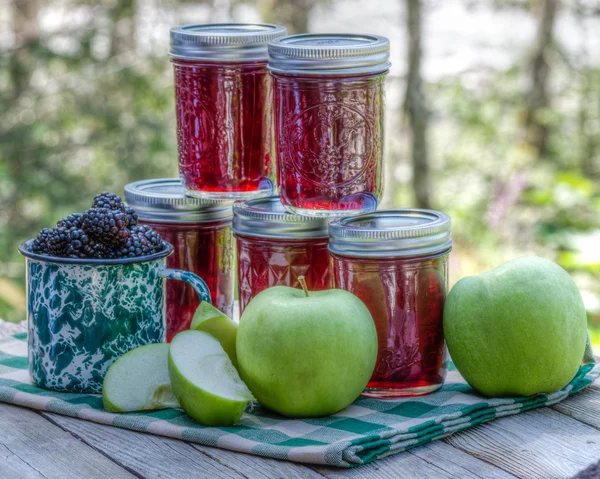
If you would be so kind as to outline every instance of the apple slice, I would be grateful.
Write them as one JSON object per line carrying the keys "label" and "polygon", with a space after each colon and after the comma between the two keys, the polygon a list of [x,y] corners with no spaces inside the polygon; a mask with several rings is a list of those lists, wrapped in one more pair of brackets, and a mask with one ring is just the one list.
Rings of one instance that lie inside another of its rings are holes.
{"label": "apple slice", "polygon": [[109,368],[104,378],[102,394],[105,410],[112,412],[123,412],[160,409],[180,407],[171,387],[168,369],[169,344],[150,344],[133,349],[116,360]]}
{"label": "apple slice", "polygon": [[229,426],[239,421],[247,405],[255,398],[240,377],[230,359],[217,339],[205,332],[192,330],[179,333],[172,340],[169,352],[169,373],[173,390],[182,407],[191,418],[206,426]]}
{"label": "apple slice", "polygon": [[209,303],[202,301],[196,311],[190,327],[191,330],[203,331],[208,333],[217,339],[229,357],[234,366],[237,368],[236,339],[238,324]]}

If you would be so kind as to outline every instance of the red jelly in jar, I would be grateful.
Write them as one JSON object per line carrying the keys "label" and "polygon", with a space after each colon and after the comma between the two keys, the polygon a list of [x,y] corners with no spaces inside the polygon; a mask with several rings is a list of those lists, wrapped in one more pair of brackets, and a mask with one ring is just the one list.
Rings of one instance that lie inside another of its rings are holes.
{"label": "red jelly in jar", "polygon": [[171,29],[171,58],[174,65],[177,126],[180,177],[188,195],[213,199],[242,199],[271,194],[273,186],[271,91],[271,80],[267,70],[267,43],[287,33],[283,26],[264,24],[213,24],[208,25],[188,25]]}
{"label": "red jelly in jar", "polygon": [[333,288],[333,278],[330,255],[328,251],[328,225],[325,219],[303,217],[286,212],[278,197],[274,196],[234,204],[233,232],[237,240],[238,262],[238,289],[241,313],[251,299],[266,288],[278,285],[283,285],[300,288],[298,276],[305,276],[308,289],[313,291]]}
{"label": "red jelly in jar", "polygon": [[330,225],[330,249],[333,259],[336,286],[354,293],[365,303],[372,315],[377,329],[379,348],[376,368],[362,396],[383,398],[419,395],[433,392],[442,386],[446,373],[447,354],[443,332],[443,309],[447,290],[448,258],[452,245],[450,234],[451,220],[446,214],[430,210],[405,209],[384,211],[333,221]]}
{"label": "red jelly in jar", "polygon": [[281,200],[290,211],[307,216],[346,216],[375,211],[383,193],[384,104],[384,83],[389,67],[389,42],[386,38],[374,35],[303,34],[280,38],[269,44],[269,69],[273,78],[273,92],[278,178]]}
{"label": "red jelly in jar", "polygon": [[[206,283],[211,293],[211,303],[230,318],[233,314],[234,296],[234,241],[231,228],[232,212],[231,203],[220,203],[186,196],[178,179],[154,179],[139,181],[125,186],[125,200],[138,214],[140,224],[147,224],[157,231],[162,238],[173,245],[174,253],[167,258],[167,267],[191,271],[201,277]],[[181,281],[168,281],[166,287],[167,342],[180,331],[188,329],[199,303],[198,295],[190,285]]]}

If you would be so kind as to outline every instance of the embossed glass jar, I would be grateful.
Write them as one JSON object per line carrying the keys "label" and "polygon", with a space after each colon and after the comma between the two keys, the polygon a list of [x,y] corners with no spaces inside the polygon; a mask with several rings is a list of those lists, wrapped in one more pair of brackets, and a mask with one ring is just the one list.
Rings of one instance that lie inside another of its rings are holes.
{"label": "embossed glass jar", "polygon": [[250,200],[244,203],[235,203],[233,207],[234,214],[233,229],[237,241],[238,261],[238,288],[241,313],[254,296],[268,287],[279,285],[299,287],[298,276],[304,275],[309,290],[320,290],[332,288],[333,282],[330,256],[327,248],[328,240],[327,220],[320,218],[309,218],[287,213],[277,196]]}
{"label": "embossed glass jar", "polygon": [[336,286],[354,293],[367,305],[374,319],[378,335],[379,349],[376,367],[363,395],[380,398],[419,395],[433,392],[442,386],[446,373],[446,350],[443,332],[443,308],[447,292],[448,259],[452,244],[450,233],[451,219],[443,213],[430,210],[405,209],[382,211],[333,221],[330,225],[330,241],[329,248],[333,258],[335,281]]}
{"label": "embossed glass jar", "polygon": [[32,239],[20,245],[19,252],[26,257],[27,275],[27,306],[29,374],[37,386],[59,391],[78,393],[101,393],[104,374],[113,362],[128,351],[142,345],[164,342],[166,335],[164,288],[165,278],[188,282],[201,300],[210,302],[209,290],[203,280],[191,272],[165,268],[165,258],[173,252],[173,247],[166,243],[164,250],[151,256],[115,259],[88,259],[53,257],[31,253]]}
{"label": "embossed glass jar", "polygon": [[274,81],[273,92],[278,179],[281,201],[290,211],[307,216],[345,216],[375,211],[383,193],[384,99],[384,83],[389,67],[389,42],[386,38],[374,35],[326,34],[304,34],[279,38],[269,44],[269,69]]}
{"label": "embossed glass jar", "polygon": [[264,24],[232,24],[188,25],[171,29],[170,55],[174,65],[177,126],[180,177],[188,195],[214,199],[243,199],[270,194],[273,187],[272,178],[274,174],[272,148],[271,81],[266,67],[268,42],[287,33],[283,26]]}
{"label": "embossed glass jar", "polygon": [[[202,277],[209,287],[213,305],[232,318],[234,299],[234,241],[231,229],[232,210],[230,204],[186,196],[178,179],[155,179],[138,181],[125,186],[125,201],[134,208],[139,217],[139,223],[149,225],[174,247],[174,253],[167,258],[167,265],[172,268],[188,270]],[[170,282],[167,286],[166,298],[167,308],[167,342],[180,331],[188,329],[199,303],[198,296],[190,286],[180,282]]]}

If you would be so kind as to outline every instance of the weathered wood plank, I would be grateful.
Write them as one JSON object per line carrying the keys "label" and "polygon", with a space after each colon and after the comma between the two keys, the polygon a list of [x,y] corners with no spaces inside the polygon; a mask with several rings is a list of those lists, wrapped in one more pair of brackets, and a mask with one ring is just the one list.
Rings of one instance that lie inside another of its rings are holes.
{"label": "weathered wood plank", "polygon": [[195,444],[191,444],[192,446],[218,462],[224,464],[251,479],[323,479],[323,475],[303,465],[290,462],[272,459],[215,448]]}
{"label": "weathered wood plank", "polygon": [[600,430],[600,384],[596,383],[581,391],[567,400],[552,406],[553,409],[584,423],[594,427]]}
{"label": "weathered wood plank", "polygon": [[477,459],[441,441],[437,441],[411,450],[394,455],[384,459],[355,469],[345,470],[330,468],[316,468],[320,473],[331,479],[337,479],[349,477],[372,479],[420,478],[429,479],[445,478],[478,479],[509,479],[515,477],[502,470]]}
{"label": "weathered wood plank", "polygon": [[544,408],[493,421],[465,432],[447,437],[444,441],[474,456],[498,467],[520,478],[527,479],[539,479],[570,477],[597,460],[600,455],[600,431],[548,408]]}
{"label": "weathered wood plank", "polygon": [[104,479],[108,477],[116,479],[133,479],[134,476],[99,452],[79,441],[69,433],[64,431],[33,411],[8,404],[0,403],[0,479],[19,479],[23,478],[40,479],[78,479],[84,477],[88,479]]}
{"label": "weathered wood plank", "polygon": [[132,471],[147,479],[162,478],[180,478],[233,479],[254,477],[242,472],[238,472],[235,468],[231,468],[227,462],[220,462],[183,441],[107,426],[55,414],[45,413],[43,415],[65,430],[74,434],[86,443],[100,450],[115,461]]}
{"label": "weathered wood plank", "polygon": [[503,470],[480,460],[472,456],[441,441],[435,441],[431,443],[408,451],[430,464],[440,467],[452,477],[469,478],[474,477],[489,479],[504,479],[515,477]]}

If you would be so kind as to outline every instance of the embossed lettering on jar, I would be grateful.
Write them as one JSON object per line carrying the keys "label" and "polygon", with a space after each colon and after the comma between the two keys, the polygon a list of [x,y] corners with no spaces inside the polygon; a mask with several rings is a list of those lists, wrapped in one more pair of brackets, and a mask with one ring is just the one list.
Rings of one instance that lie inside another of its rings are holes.
{"label": "embossed lettering on jar", "polygon": [[[173,245],[174,253],[166,259],[169,267],[192,271],[204,279],[210,290],[212,304],[229,317],[233,316],[234,293],[234,240],[231,228],[232,211],[230,202],[224,203],[186,196],[178,179],[155,179],[138,181],[125,186],[125,199],[138,213],[140,224],[147,224],[157,231],[161,237]],[[189,328],[195,312],[200,302],[192,287],[182,282],[169,282],[166,293],[167,341],[171,340],[174,335]]]}
{"label": "embossed lettering on jar", "polygon": [[174,64],[177,129],[180,175],[188,195],[216,199],[241,199],[268,194],[272,191],[274,171],[272,152],[271,82],[267,69],[267,42],[286,33],[285,27],[266,24],[215,24],[211,25],[189,25],[171,29],[171,55]]}
{"label": "embossed lettering on jar", "polygon": [[330,249],[333,259],[336,286],[354,293],[367,305],[374,319],[378,335],[379,349],[375,371],[363,395],[370,397],[396,397],[426,394],[437,390],[443,383],[446,373],[446,351],[443,333],[443,308],[447,292],[448,258],[452,244],[450,237],[450,218],[445,214],[429,210],[389,210],[335,221],[330,224]]}
{"label": "embossed lettering on jar", "polygon": [[274,106],[278,180],[282,202],[289,209],[303,215],[318,216],[348,215],[374,211],[383,193],[384,83],[389,66],[389,42],[385,38],[372,35],[311,35],[307,34],[280,38],[269,45],[269,68],[274,80]]}
{"label": "embossed lettering on jar", "polygon": [[329,289],[333,286],[333,278],[330,255],[328,251],[328,236],[327,223],[324,219],[300,217],[286,212],[277,196],[273,197],[250,200],[245,203],[235,203],[234,208],[233,230],[237,239],[238,257],[238,289],[241,312],[258,293],[269,287],[282,285],[300,288],[298,277],[304,275],[309,291]]}

